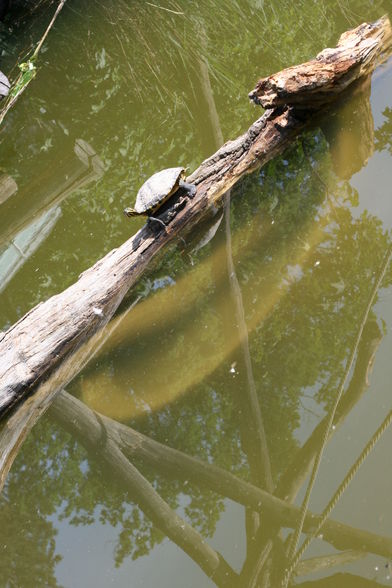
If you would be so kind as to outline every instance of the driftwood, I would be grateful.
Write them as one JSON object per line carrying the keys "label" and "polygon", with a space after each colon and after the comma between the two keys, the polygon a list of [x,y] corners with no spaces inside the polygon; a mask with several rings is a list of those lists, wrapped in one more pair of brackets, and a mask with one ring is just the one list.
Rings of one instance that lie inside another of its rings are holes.
{"label": "driftwood", "polygon": [[132,304],[129,309],[111,321],[109,325],[103,323],[102,328],[96,332],[74,353],[69,355],[42,385],[37,388],[32,395],[28,396],[0,425],[0,492],[1,492],[10,469],[21,446],[31,430],[50,405],[58,391],[63,387],[63,383],[69,381],[84,368],[86,364],[100,349],[112,332],[117,329],[121,322],[132,309]]}
{"label": "driftwood", "polygon": [[[147,226],[118,248],[110,252],[102,259],[81,275],[78,281],[66,290],[34,308],[4,334],[0,336],[0,416],[50,375],[68,355],[110,318],[108,314],[113,313],[127,291],[135,282],[155,255],[180,232],[196,223],[209,207],[214,203],[245,174],[253,171],[284,150],[305,125],[304,117],[291,107],[280,107],[268,110],[239,138],[226,144],[202,164],[188,179],[197,185],[197,194],[170,220],[166,231],[162,231],[157,235]],[[374,67],[381,53],[386,50],[391,34],[389,19],[385,17],[372,25],[363,25],[341,37],[341,48],[346,41],[350,50],[350,60],[356,60],[357,67],[351,66],[345,74],[335,72],[333,68],[326,68],[323,75],[329,75],[330,85],[336,84],[337,92],[341,91],[355,80]],[[341,58],[341,50],[328,50],[330,63]],[[297,67],[298,77],[303,70],[309,72],[309,65],[305,64]],[[310,107],[309,98],[306,94],[302,105]],[[319,82],[325,89],[325,80],[323,76]],[[346,75],[348,83],[342,83]]]}
{"label": "driftwood", "polygon": [[336,48],[323,50],[316,58],[299,66],[291,67],[271,76],[259,80],[255,88],[249,95],[250,99],[266,108],[275,108],[279,106],[289,104],[301,108],[317,107],[328,102],[359,78],[367,75],[374,67],[374,60],[378,58],[382,59],[384,52],[388,51],[391,41],[391,30],[387,18],[385,17],[374,23],[365,23],[353,30],[342,33]]}

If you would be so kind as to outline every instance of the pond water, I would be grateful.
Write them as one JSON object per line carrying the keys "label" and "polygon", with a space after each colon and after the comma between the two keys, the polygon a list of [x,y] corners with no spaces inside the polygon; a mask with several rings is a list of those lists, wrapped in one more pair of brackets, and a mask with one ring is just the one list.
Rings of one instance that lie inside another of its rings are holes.
{"label": "pond water", "polygon": [[[288,151],[234,186],[225,197],[223,208],[180,243],[167,249],[128,294],[89,361],[30,432],[17,454],[0,496],[0,586],[23,588],[45,586],[199,588],[225,584],[220,577],[209,578],[205,553],[166,536],[152,511],[150,500],[162,499],[179,535],[191,525],[200,544],[209,546],[230,566],[226,586],[279,586],[287,564],[285,555],[295,523],[265,508],[261,516],[250,502],[236,500],[233,479],[225,479],[221,469],[300,507],[327,421],[339,393],[345,388],[311,493],[308,510],[321,514],[339,486],[344,490],[330,518],[356,529],[345,535],[342,529],[317,532],[303,558],[330,557],[300,565],[289,580],[302,587],[371,587],[392,585],[392,542],[371,548],[373,534],[392,538],[392,433],[386,423],[381,435],[373,436],[391,411],[392,273],[390,262],[392,218],[392,57],[301,135]],[[255,0],[142,2],[67,0],[37,62],[38,75],[5,119],[0,137],[0,330],[5,330],[34,306],[76,281],[80,273],[143,226],[143,220],[124,218],[122,208],[134,204],[136,192],[146,178],[159,169],[180,164],[193,170],[223,142],[240,134],[261,114],[246,98],[258,78],[314,56],[325,47],[334,46],[343,31],[392,11],[390,1],[335,0],[321,1]],[[49,22],[56,3],[14,3],[0,30],[2,53],[0,69],[12,77]],[[130,474],[119,467],[114,420],[161,444],[133,441]],[[91,409],[112,420],[99,417],[102,435],[97,437],[76,421]],[[369,440],[371,449],[349,486],[346,475]],[[150,484],[141,497],[134,465]],[[204,471],[186,459],[189,455],[216,468]],[[72,417],[72,398],[83,402]]]}

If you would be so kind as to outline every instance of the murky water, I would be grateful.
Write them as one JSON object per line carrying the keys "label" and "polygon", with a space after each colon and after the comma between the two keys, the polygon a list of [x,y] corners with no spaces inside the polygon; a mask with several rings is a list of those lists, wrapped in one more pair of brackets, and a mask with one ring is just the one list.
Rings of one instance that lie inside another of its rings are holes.
{"label": "murky water", "polygon": [[[224,208],[176,246],[167,250],[125,299],[89,362],[27,436],[12,466],[0,498],[0,587],[155,586],[186,588],[217,585],[279,587],[287,562],[285,553],[299,514],[256,493],[260,487],[298,507],[302,503],[314,459],[322,443],[328,414],[344,384],[345,393],[335,415],[308,508],[321,514],[340,485],[343,493],[330,518],[354,529],[326,525],[314,538],[290,581],[309,587],[389,586],[392,582],[391,435],[387,421],[381,435],[373,436],[391,411],[392,275],[389,261],[392,221],[392,60],[388,61],[306,132],[284,155],[240,182],[226,195]],[[317,3],[245,0],[149,3],[143,2],[68,0],[38,61],[38,75],[6,119],[0,137],[0,330],[4,330],[35,305],[73,283],[82,271],[137,230],[144,221],[125,219],[121,209],[133,204],[138,187],[152,172],[175,164],[193,169],[221,143],[242,133],[260,113],[246,99],[257,78],[313,56],[324,47],[334,45],[341,32],[366,20],[373,20],[392,9],[388,1],[332,0]],[[55,6],[43,1],[26,20],[18,3],[0,28],[3,53],[0,69],[8,74],[42,34]],[[347,474],[369,441],[371,450],[348,486]],[[239,488],[225,471],[243,481]],[[261,518],[256,505],[259,497],[263,508]],[[129,468],[118,454],[129,457]]]}

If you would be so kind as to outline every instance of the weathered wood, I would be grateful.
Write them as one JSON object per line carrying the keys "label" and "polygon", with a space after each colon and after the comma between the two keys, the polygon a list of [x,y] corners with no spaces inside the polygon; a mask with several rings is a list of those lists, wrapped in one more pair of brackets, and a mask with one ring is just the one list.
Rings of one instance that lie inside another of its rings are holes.
{"label": "weathered wood", "polygon": [[[157,236],[147,225],[118,248],[112,251],[81,275],[78,281],[66,290],[34,308],[0,337],[0,416],[49,376],[52,371],[76,348],[87,338],[98,329],[103,320],[108,320],[129,288],[133,285],[155,255],[179,233],[195,224],[210,206],[214,203],[245,174],[255,170],[284,150],[293,139],[305,126],[304,117],[298,117],[292,108],[268,110],[241,137],[227,143],[203,163],[187,180],[197,185],[196,196],[170,220],[166,232],[162,231]],[[363,25],[357,29],[357,35],[363,29],[366,49],[366,73],[375,63],[376,58],[383,51],[390,25],[388,19],[382,19],[373,25]],[[348,33],[351,57],[358,60],[358,75],[350,74],[351,82],[361,74],[364,61],[364,51],[361,43],[353,47]],[[339,83],[339,76],[331,70],[331,81],[335,80],[339,92],[348,85]],[[330,61],[341,58],[340,51],[330,51]],[[369,27],[373,32],[373,38],[369,32]]]}
{"label": "weathered wood", "polygon": [[101,320],[101,327],[74,353],[70,354],[38,389],[21,403],[4,422],[2,428],[0,425],[0,492],[1,492],[9,471],[22,444],[35,424],[50,405],[57,392],[78,373],[100,348],[125,316],[126,312],[111,321],[110,325],[105,325],[105,316]]}
{"label": "weathered wood", "polygon": [[271,76],[260,79],[255,88],[249,95],[250,99],[266,108],[275,108],[282,105],[294,105],[298,108],[314,108],[330,101],[356,80],[368,74],[373,68],[378,58],[382,58],[383,53],[389,50],[392,39],[392,31],[388,17],[384,16],[374,23],[364,23],[356,28],[341,35],[336,48],[332,49],[328,48],[319,53],[316,58],[308,62],[285,69]]}

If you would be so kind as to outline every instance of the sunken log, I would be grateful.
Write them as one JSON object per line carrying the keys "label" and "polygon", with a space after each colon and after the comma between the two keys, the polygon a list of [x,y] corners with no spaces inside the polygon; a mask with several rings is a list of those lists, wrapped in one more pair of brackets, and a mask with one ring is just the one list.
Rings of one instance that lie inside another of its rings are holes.
{"label": "sunken log", "polygon": [[[104,443],[109,441],[120,449],[130,462],[143,463],[162,475],[170,478],[174,477],[211,490],[234,501],[262,512],[274,521],[287,528],[295,528],[301,515],[299,508],[248,482],[219,467],[160,443],[126,425],[122,424],[92,410],[85,405],[81,401],[62,391],[56,398],[51,407],[50,415],[66,430],[86,447],[95,452],[103,447]],[[356,528],[328,518],[323,527],[323,539],[339,550],[352,549],[371,553],[390,558],[392,553],[392,538]],[[305,517],[304,532],[311,533],[316,529],[321,517],[309,511]]]}
{"label": "sunken log", "polygon": [[[241,137],[227,143],[208,159],[187,179],[198,187],[195,196],[174,213],[168,210],[167,229],[156,233],[147,224],[131,238],[83,273],[77,282],[64,291],[32,309],[5,333],[0,335],[0,416],[4,414],[21,399],[49,377],[73,351],[109,320],[126,293],[161,249],[194,224],[245,174],[252,172],[269,161],[287,147],[311,119],[298,113],[297,108],[281,105],[277,108],[268,109]],[[329,64],[336,63],[336,67],[323,68],[323,76],[315,81],[326,100],[331,99],[374,67],[382,55],[390,48],[391,26],[388,18],[384,17],[371,25],[362,25],[342,36],[336,49],[327,51]],[[344,82],[339,64],[345,42],[352,62]],[[298,79],[307,79],[311,65],[303,64],[296,68]],[[303,97],[303,103],[310,107],[310,92],[301,92],[301,85],[296,89]],[[327,76],[329,88],[336,87],[336,92],[325,92]]]}

